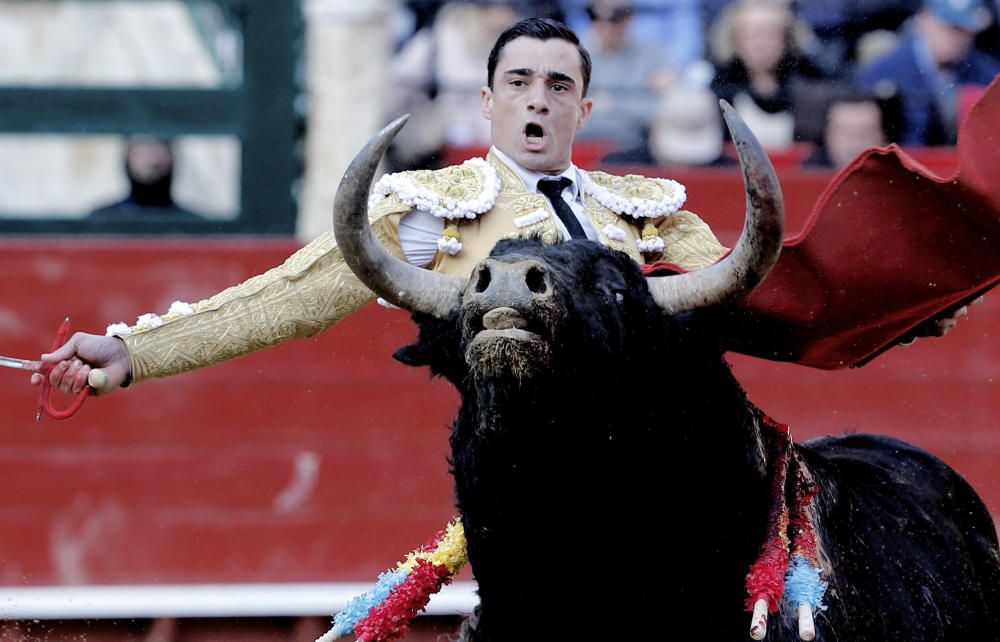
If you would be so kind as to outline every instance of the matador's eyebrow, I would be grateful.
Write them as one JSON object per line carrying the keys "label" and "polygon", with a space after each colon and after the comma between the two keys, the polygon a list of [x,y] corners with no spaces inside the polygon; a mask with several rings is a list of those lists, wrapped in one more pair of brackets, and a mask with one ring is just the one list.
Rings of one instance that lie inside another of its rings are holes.
{"label": "matador's eyebrow", "polygon": [[[558,71],[551,71],[546,74],[548,80],[561,82],[569,84],[575,84],[573,77]],[[515,68],[504,71],[504,75],[509,75],[527,77],[535,75],[536,71],[531,68]]]}
{"label": "matador's eyebrow", "polygon": [[551,81],[555,81],[562,82],[568,84],[575,84],[575,80],[570,76],[561,72],[556,71],[552,71],[547,74],[548,79]]}

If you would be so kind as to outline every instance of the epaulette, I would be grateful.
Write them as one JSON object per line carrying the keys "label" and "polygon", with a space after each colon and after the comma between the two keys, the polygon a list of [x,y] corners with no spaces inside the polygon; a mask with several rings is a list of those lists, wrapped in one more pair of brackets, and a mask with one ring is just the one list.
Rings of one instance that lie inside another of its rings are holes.
{"label": "epaulette", "polygon": [[417,170],[384,175],[375,184],[369,202],[370,217],[376,218],[392,211],[400,211],[416,208],[446,220],[442,237],[438,239],[438,250],[454,255],[462,250],[459,232],[455,222],[461,219],[474,219],[492,209],[501,188],[501,182],[495,168],[484,159],[472,158],[458,165],[435,170]]}
{"label": "epaulette", "polygon": [[473,158],[461,164],[435,170],[417,170],[384,175],[375,184],[369,202],[369,209],[373,210],[386,198],[394,198],[410,208],[416,208],[448,220],[473,219],[490,210],[496,201],[501,185],[496,171],[485,159]]}
{"label": "epaulette", "polygon": [[581,191],[620,216],[628,216],[634,219],[655,219],[670,215],[679,210],[686,200],[686,188],[677,181],[661,178],[649,178],[633,174],[618,176],[598,171],[582,172]]}

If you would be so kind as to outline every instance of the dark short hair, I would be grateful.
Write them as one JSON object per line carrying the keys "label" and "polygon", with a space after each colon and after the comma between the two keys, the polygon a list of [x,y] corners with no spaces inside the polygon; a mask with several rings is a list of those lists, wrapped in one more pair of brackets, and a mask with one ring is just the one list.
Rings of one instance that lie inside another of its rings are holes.
{"label": "dark short hair", "polygon": [[874,104],[879,111],[883,132],[890,142],[897,141],[900,133],[902,118],[902,109],[899,97],[895,92],[877,92],[851,84],[841,84],[833,86],[822,110],[824,132],[829,120],[830,113],[837,104]]}
{"label": "dark short hair", "polygon": [[487,86],[493,90],[493,78],[501,52],[508,42],[520,37],[526,37],[541,40],[560,39],[575,45],[580,55],[583,80],[583,90],[582,95],[586,96],[589,86],[592,67],[590,55],[580,43],[578,36],[568,27],[562,23],[549,18],[531,18],[520,21],[500,34],[489,55]]}

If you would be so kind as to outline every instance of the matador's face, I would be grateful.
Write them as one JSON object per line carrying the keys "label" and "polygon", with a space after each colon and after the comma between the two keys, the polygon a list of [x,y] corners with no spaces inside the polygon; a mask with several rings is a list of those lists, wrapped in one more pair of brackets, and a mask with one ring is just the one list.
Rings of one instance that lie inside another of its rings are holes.
{"label": "matador's face", "polygon": [[493,78],[493,89],[482,88],[483,116],[491,121],[491,141],[502,152],[527,169],[544,173],[559,174],[569,166],[572,156],[572,147],[576,130],[583,126],[592,109],[592,100],[583,96],[583,78],[579,51],[572,43],[559,39],[542,40],[526,37],[520,37],[508,42],[501,52]]}

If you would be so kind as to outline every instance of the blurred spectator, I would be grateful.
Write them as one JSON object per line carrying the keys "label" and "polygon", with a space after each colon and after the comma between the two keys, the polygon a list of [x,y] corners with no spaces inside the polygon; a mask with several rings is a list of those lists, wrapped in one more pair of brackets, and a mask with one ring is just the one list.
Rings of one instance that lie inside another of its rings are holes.
{"label": "blurred spectator", "polygon": [[604,164],[654,164],[662,166],[709,166],[735,164],[733,160],[723,156],[723,133],[717,114],[719,110],[715,97],[707,88],[679,83],[664,95],[656,111],[656,115],[651,125],[648,140],[642,145],[633,149],[611,154],[601,160]]}
{"label": "blurred spectator", "polygon": [[407,0],[402,4],[411,12],[413,19],[413,27],[412,32],[415,33],[432,25],[435,17],[444,2],[443,0]]}
{"label": "blurred spectator", "polygon": [[389,156],[394,170],[434,166],[442,146],[488,145],[490,140],[489,122],[482,117],[480,90],[486,83],[484,71],[491,46],[502,31],[521,18],[516,3],[506,0],[465,0],[447,4],[440,9],[433,25],[418,32],[391,61],[391,84],[388,101],[388,117],[410,112],[412,119],[395,140]]}
{"label": "blurred spectator", "polygon": [[566,23],[566,16],[560,0],[520,0],[520,11],[523,16],[528,17],[544,17],[553,19],[562,22]]}
{"label": "blurred spectator", "polygon": [[795,18],[787,3],[780,0],[740,0],[727,7],[719,25],[719,41],[715,55],[718,63],[717,72],[711,86],[717,96],[730,102],[759,138],[765,150],[785,150],[794,143],[795,123],[792,95],[796,83],[822,80],[828,76],[803,53],[797,43]]}
{"label": "blurred spectator", "polygon": [[975,41],[975,47],[981,51],[983,51],[996,58],[1000,59],[1000,21],[1000,0],[991,0],[987,2],[987,8],[990,14],[990,22],[989,26],[978,34]]}
{"label": "blurred spectator", "polygon": [[150,137],[133,137],[126,143],[125,170],[129,186],[129,193],[124,199],[95,210],[88,216],[89,220],[106,221],[168,220],[174,222],[203,221],[201,217],[177,205],[172,196],[174,157],[171,141]]}
{"label": "blurred spectator", "polygon": [[872,147],[881,147],[888,143],[887,123],[891,121],[888,104],[869,92],[848,87],[841,87],[829,97],[823,110],[823,121],[825,125],[815,154],[804,163],[808,166],[842,168],[864,151]]}
{"label": "blurred spectator", "polygon": [[630,0],[595,0],[588,9],[594,25],[582,42],[591,55],[593,68],[590,94],[594,99],[594,107],[585,127],[578,133],[578,139],[613,139],[617,148],[632,148],[641,144],[653,115],[659,97],[672,81],[674,75],[664,50],[652,43],[638,41],[630,36],[629,27],[634,12]]}
{"label": "blurred spectator", "polygon": [[898,32],[886,30],[873,30],[865,33],[858,39],[855,45],[855,69],[864,68],[894,50],[898,46],[900,38]]}
{"label": "blurred spectator", "polygon": [[734,0],[700,0],[700,13],[702,20],[703,28],[707,32],[713,24],[717,23],[725,8]]}
{"label": "blurred spectator", "polygon": [[898,94],[902,106],[903,126],[898,142],[913,145],[955,144],[959,119],[958,107],[962,92],[968,87],[985,86],[1000,72],[1000,62],[973,47],[974,36],[989,24],[989,12],[980,0],[927,0],[914,18],[910,29],[895,49],[859,72],[859,82],[881,96]]}
{"label": "blurred spectator", "polygon": [[811,53],[815,61],[825,69],[836,70],[856,62],[857,41],[865,34],[877,30],[894,31],[920,7],[920,0],[810,0],[799,3],[798,18],[809,26],[816,39],[815,49]]}
{"label": "blurred spectator", "polygon": [[[397,6],[393,16],[394,23],[393,30],[400,46],[415,33],[425,28],[431,27],[440,8],[449,2],[445,0],[404,0]],[[519,12],[525,17],[546,17],[565,22],[565,17],[560,0],[516,0]]]}
{"label": "blurred spectator", "polygon": [[[665,49],[669,65],[680,72],[704,56],[704,29],[701,22],[700,5],[703,0],[636,0],[633,5],[634,15],[629,27],[629,37],[638,42],[655,43]],[[566,15],[567,24],[583,38],[587,38],[592,27],[592,22],[587,13],[590,4],[589,0],[562,0]]]}

